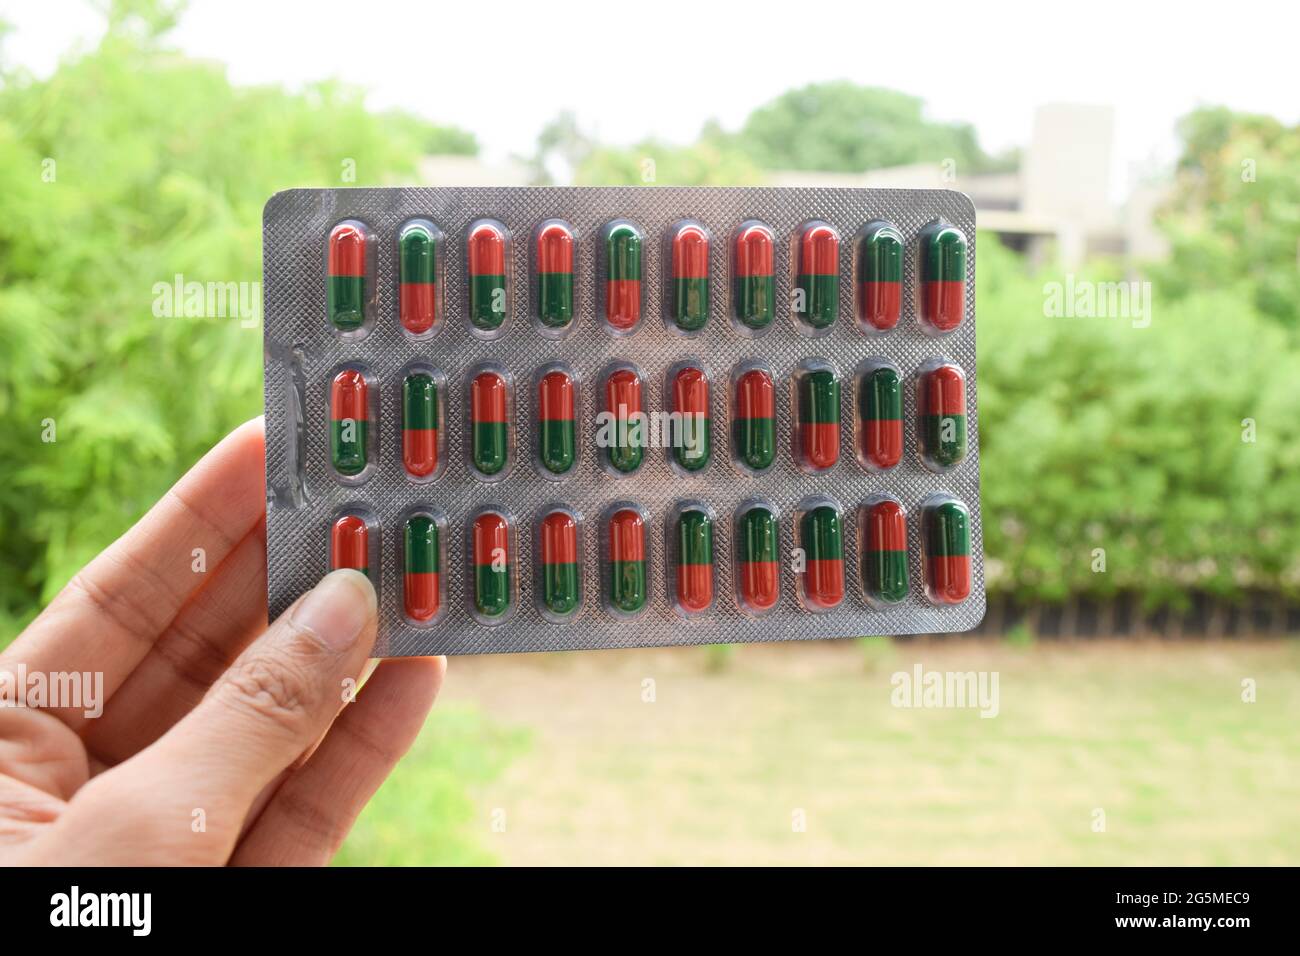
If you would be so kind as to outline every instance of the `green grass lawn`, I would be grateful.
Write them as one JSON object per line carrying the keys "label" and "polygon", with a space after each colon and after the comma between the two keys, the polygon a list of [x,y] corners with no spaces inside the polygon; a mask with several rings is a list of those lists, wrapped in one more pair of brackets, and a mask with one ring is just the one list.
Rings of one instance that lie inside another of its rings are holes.
{"label": "green grass lawn", "polygon": [[[743,647],[723,659],[700,648],[453,659],[439,706],[415,749],[367,810],[338,858],[344,864],[485,863],[853,863],[1300,864],[1300,643],[1041,643],[1027,647],[959,640],[899,643],[872,641]],[[891,706],[891,675],[920,663],[927,670],[998,671],[1000,714],[989,720],[970,710],[907,710]],[[1243,703],[1241,682],[1255,680],[1257,702]]]}

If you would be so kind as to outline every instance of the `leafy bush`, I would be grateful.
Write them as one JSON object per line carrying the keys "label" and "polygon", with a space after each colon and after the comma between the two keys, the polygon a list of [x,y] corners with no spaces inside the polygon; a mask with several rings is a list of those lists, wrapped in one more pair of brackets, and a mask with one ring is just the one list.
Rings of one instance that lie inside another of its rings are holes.
{"label": "leafy bush", "polygon": [[[1231,596],[1248,587],[1297,591],[1300,550],[1300,417],[1294,412],[1296,383],[1300,381],[1300,350],[1285,330],[1255,311],[1241,288],[1198,291],[1172,300],[1156,288],[1149,328],[1135,328],[1130,320],[1110,318],[1051,318],[1044,315],[1044,277],[1031,277],[991,235],[979,239],[978,285],[980,430],[985,543],[996,587],[1027,598],[1063,598],[1071,593],[1112,594],[1119,590],[1138,591],[1157,602],[1178,598],[1190,588]],[[1096,548],[1104,549],[1105,573],[1094,573]],[[1246,441],[1245,419],[1254,420],[1254,442]],[[1114,279],[1100,270],[1079,279]]]}
{"label": "leafy bush", "polygon": [[5,184],[5,216],[0,219],[0,359],[0,457],[8,464],[0,493],[0,637],[12,635],[94,553],[130,525],[174,480],[225,432],[261,409],[261,330],[230,318],[157,318],[154,314],[155,283],[172,283],[176,274],[203,282],[258,282],[261,274],[261,210],[268,196],[287,186],[339,185],[342,172],[355,169],[356,184],[379,184],[413,176],[416,159],[427,150],[472,152],[473,137],[401,115],[374,115],[355,91],[327,82],[296,96],[271,88],[233,88],[219,67],[178,57],[165,49],[156,35],[169,18],[149,15],[147,3],[114,7],[108,32],[96,51],[64,62],[48,80],[38,81],[0,66],[0,178]]}

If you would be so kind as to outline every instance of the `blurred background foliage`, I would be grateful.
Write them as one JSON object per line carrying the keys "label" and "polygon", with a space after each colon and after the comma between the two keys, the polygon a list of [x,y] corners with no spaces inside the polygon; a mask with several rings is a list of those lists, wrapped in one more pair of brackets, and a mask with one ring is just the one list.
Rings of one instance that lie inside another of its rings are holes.
{"label": "blurred background foliage", "polygon": [[[261,332],[233,318],[157,318],[153,313],[154,285],[177,275],[215,281],[259,281],[261,208],[267,197],[286,186],[413,182],[422,155],[477,152],[474,135],[406,115],[368,111],[361,91],[324,81],[301,92],[232,86],[219,65],[182,58],[165,43],[176,8],[140,0],[111,6],[109,31],[95,49],[70,55],[48,79],[34,78],[0,60],[0,175],[7,186],[0,238],[0,453],[7,466],[0,492],[0,639],[15,634],[87,559],[130,524],[211,444],[261,407]],[[1300,588],[1300,417],[1295,412],[1300,326],[1300,130],[1272,119],[1207,108],[1185,118],[1174,194],[1160,220],[1173,254],[1148,272],[1155,285],[1152,324],[1138,329],[1125,320],[1045,318],[1044,283],[1060,276],[1034,272],[990,237],[981,237],[978,259],[981,429],[987,544],[992,588],[1034,601],[1129,591],[1151,602],[1179,602],[1192,589],[1232,598],[1252,589],[1293,594]],[[832,82],[794,90],[755,110],[736,133],[709,123],[694,144],[611,147],[592,141],[564,114],[546,128],[530,161],[540,182],[561,170],[579,184],[640,184],[648,157],[661,184],[759,184],[769,168],[851,170],[952,156],[962,169],[1000,169],[1010,160],[983,153],[970,126],[930,122],[916,97]],[[1078,278],[1131,279],[1103,261]],[[1092,573],[1092,548],[1107,548],[1107,574]],[[1256,441],[1243,444],[1243,419],[1256,422]],[[1258,164],[1257,177],[1242,175],[1247,158]],[[57,441],[40,440],[52,420]],[[347,162],[356,179],[340,180]]]}

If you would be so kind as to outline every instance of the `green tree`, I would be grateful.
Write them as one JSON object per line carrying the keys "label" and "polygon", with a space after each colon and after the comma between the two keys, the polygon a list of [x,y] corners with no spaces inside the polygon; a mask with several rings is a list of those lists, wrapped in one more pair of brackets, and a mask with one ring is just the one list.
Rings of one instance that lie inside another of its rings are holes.
{"label": "green tree", "polygon": [[186,60],[163,45],[177,5],[134,0],[109,7],[107,31],[96,50],[65,60],[47,80],[36,80],[0,62],[0,176],[5,184],[5,216],[0,219],[0,412],[0,455],[7,464],[0,492],[0,641],[12,635],[88,558],[128,526],[223,433],[261,410],[261,330],[237,314],[191,318],[155,315],[156,286],[180,275],[203,283],[261,281],[261,209],[270,194],[290,186],[385,184],[412,177],[416,161],[431,143],[471,152],[473,137],[403,115],[369,113],[359,92],[327,81],[294,96],[272,87],[233,88],[218,66]]}
{"label": "green tree", "polygon": [[859,86],[846,81],[811,84],[785,93],[751,113],[737,138],[739,146],[764,169],[815,170],[853,172],[919,162],[939,163],[946,159],[955,159],[959,170],[977,171],[993,165],[978,144],[974,128],[968,124],[934,122],[925,118],[921,99],[892,90]]}
{"label": "green tree", "polygon": [[1300,125],[1288,126],[1269,116],[1240,113],[1219,107],[1195,110],[1178,124],[1184,145],[1171,196],[1158,219],[1173,248],[1169,262],[1155,271],[1166,294],[1175,299],[1199,291],[1231,288],[1261,312],[1296,330],[1300,325]]}

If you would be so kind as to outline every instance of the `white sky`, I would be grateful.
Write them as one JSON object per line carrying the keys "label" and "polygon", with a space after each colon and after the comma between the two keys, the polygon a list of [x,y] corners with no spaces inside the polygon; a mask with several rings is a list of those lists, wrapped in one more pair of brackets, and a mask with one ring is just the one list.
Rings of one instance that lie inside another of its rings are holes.
{"label": "white sky", "polygon": [[[415,0],[322,0],[295,4],[250,0],[194,0],[170,40],[188,54],[227,63],[232,81],[290,86],[332,76],[367,89],[371,107],[398,106],[475,132],[489,160],[531,151],[539,128],[563,108],[575,110],[583,127],[606,142],[626,144],[649,135],[688,143],[710,116],[734,130],[752,108],[790,88],[812,81],[845,78],[864,84],[893,87],[923,97],[932,119],[972,121],[990,152],[1027,143],[1034,106],[1057,101],[1107,104],[1116,108],[1116,187],[1143,166],[1175,156],[1174,120],[1198,104],[1213,103],[1273,114],[1291,123],[1300,119],[1299,4],[1117,3],[992,5],[974,2],[817,3],[749,1],[739,4],[655,0],[575,5],[570,11],[557,1],[422,3]],[[4,55],[44,76],[75,44],[92,45],[102,22],[92,6],[79,0],[0,0],[0,16],[15,25]]]}

